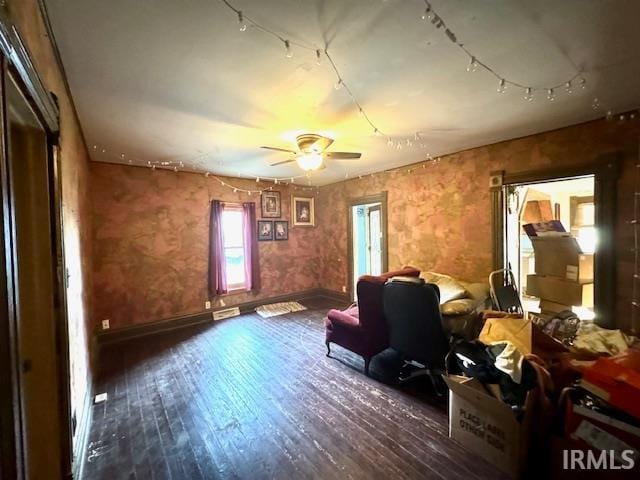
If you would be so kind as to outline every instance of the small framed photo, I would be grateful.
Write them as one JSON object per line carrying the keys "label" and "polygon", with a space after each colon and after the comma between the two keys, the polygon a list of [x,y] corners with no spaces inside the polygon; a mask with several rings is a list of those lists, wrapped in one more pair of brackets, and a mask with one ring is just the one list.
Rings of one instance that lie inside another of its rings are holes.
{"label": "small framed photo", "polygon": [[273,240],[273,221],[258,220],[258,241],[268,241]]}
{"label": "small framed photo", "polygon": [[315,224],[315,209],[314,204],[315,198],[311,197],[304,197],[292,196],[291,206],[292,212],[293,226],[304,226],[313,227]]}
{"label": "small framed photo", "polygon": [[274,238],[276,241],[283,240],[288,240],[288,221],[274,221]]}
{"label": "small framed photo", "polygon": [[279,191],[264,191],[261,196],[261,218],[281,218],[281,195]]}

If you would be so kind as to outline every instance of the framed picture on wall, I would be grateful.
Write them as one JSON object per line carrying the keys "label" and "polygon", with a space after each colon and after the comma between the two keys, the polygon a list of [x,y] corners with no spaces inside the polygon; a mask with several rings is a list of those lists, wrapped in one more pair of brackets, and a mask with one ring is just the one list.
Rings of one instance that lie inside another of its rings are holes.
{"label": "framed picture on wall", "polygon": [[288,240],[288,221],[274,221],[274,238],[276,241],[283,240]]}
{"label": "framed picture on wall", "polygon": [[313,227],[315,224],[315,214],[314,197],[304,197],[292,196],[291,206],[292,214],[293,226],[302,226]]}
{"label": "framed picture on wall", "polygon": [[273,240],[273,221],[258,220],[258,226],[257,230],[258,234],[258,241],[268,241]]}
{"label": "framed picture on wall", "polygon": [[261,196],[261,218],[281,218],[281,196],[280,192],[276,191],[264,191]]}

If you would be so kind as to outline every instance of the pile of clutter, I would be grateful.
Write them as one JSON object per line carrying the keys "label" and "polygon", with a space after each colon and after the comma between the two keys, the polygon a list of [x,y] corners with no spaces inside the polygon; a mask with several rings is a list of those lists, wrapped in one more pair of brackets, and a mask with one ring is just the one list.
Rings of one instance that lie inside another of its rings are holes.
{"label": "pile of clutter", "polygon": [[450,436],[515,478],[519,478],[535,469],[555,478],[567,474],[567,452],[582,460],[590,455],[602,464],[599,455],[604,452],[608,455],[605,464],[621,469],[640,466],[640,348],[635,339],[617,330],[606,330],[590,322],[580,322],[571,332],[557,324],[538,324],[531,318],[500,312],[485,312],[485,322],[478,339],[473,341],[460,340],[453,345],[447,359],[448,375],[444,378],[450,390],[449,402]]}

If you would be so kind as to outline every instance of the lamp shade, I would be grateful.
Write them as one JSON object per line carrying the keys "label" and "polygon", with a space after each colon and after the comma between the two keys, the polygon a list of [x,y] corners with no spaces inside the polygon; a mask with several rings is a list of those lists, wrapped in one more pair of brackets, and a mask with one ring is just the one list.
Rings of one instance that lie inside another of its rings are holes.
{"label": "lamp shade", "polygon": [[298,164],[303,170],[308,171],[317,169],[321,167],[324,160],[320,154],[312,153],[308,154],[304,154],[297,157],[296,160]]}

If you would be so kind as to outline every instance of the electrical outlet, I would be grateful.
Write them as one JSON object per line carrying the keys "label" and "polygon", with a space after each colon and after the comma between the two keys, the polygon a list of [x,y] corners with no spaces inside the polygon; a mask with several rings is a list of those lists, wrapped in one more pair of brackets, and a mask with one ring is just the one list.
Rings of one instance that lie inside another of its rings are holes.
{"label": "electrical outlet", "polygon": [[342,292],[345,293],[347,292],[347,288],[344,284],[342,287]]}
{"label": "electrical outlet", "polygon": [[110,321],[109,319],[105,319],[103,320],[102,321],[102,330],[106,330],[110,328]]}
{"label": "electrical outlet", "polygon": [[222,299],[220,299],[220,305],[222,306],[226,306],[226,304],[224,300]]}
{"label": "electrical outlet", "polygon": [[103,393],[98,394],[95,396],[94,403],[97,404],[103,402],[107,400],[107,393],[105,392]]}
{"label": "electrical outlet", "polygon": [[211,309],[211,301],[207,300],[206,302],[205,300],[205,309]]}

